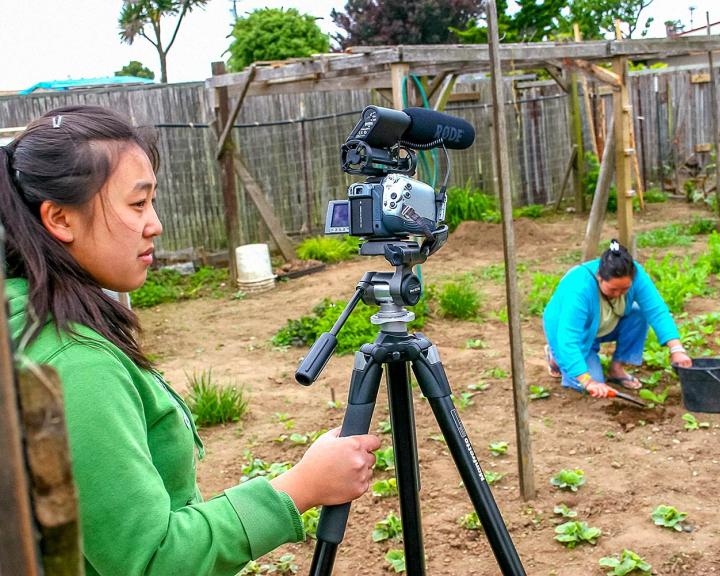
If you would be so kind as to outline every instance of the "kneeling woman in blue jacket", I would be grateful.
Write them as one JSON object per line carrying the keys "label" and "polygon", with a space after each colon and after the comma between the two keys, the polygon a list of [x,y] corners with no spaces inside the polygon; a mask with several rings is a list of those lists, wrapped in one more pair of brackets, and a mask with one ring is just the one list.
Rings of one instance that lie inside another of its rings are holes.
{"label": "kneeling woman in blue jacket", "polygon": [[562,379],[562,385],[601,398],[607,397],[610,388],[606,383],[598,353],[602,342],[617,342],[608,372],[607,382],[633,389],[641,388],[640,382],[625,371],[624,364],[641,365],[649,325],[653,327],[659,341],[669,347],[671,362],[687,368],[692,363],[680,341],[678,331],[666,305],[646,272],[617,241],[613,240],[601,257],[574,267],[561,280],[543,314],[544,328],[547,340],[546,357],[551,375]]}

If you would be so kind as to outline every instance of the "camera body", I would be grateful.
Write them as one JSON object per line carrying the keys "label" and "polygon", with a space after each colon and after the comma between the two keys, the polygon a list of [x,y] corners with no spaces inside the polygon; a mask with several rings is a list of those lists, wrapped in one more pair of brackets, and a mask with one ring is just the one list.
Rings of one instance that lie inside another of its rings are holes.
{"label": "camera body", "polygon": [[348,200],[331,201],[328,206],[325,229],[325,234],[349,234],[355,236],[379,238],[403,237],[411,235],[422,235],[427,230],[433,231],[444,218],[446,197],[438,197],[432,187],[422,182],[401,174],[390,174],[382,178],[370,178],[364,182],[352,184],[348,189]]}

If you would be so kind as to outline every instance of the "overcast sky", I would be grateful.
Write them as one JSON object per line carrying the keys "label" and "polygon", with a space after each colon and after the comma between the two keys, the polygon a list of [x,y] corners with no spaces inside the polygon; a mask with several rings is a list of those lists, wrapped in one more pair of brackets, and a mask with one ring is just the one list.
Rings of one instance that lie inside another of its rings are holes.
{"label": "overcast sky", "polygon": [[[112,75],[131,60],[138,60],[155,72],[157,80],[160,74],[157,53],[147,40],[138,37],[132,46],[121,43],[118,34],[117,20],[123,0],[0,0],[0,91],[23,89],[41,81],[72,78],[86,78]],[[210,0],[206,9],[195,11],[184,20],[177,39],[168,55],[168,74],[170,82],[203,80],[210,75],[210,62],[221,59],[229,44],[227,37],[231,29],[231,0]],[[656,18],[650,36],[664,36],[664,20],[680,19],[690,28],[690,6],[695,6],[693,17],[695,26],[705,25],[705,11],[710,11],[711,21],[720,20],[720,2],[712,0],[656,0],[646,12]],[[275,0],[238,0],[236,4],[239,14],[263,7],[293,7],[320,18],[318,25],[326,32],[336,31],[330,18],[331,9],[343,10],[344,0],[281,1]],[[720,33],[720,27],[713,32]]]}

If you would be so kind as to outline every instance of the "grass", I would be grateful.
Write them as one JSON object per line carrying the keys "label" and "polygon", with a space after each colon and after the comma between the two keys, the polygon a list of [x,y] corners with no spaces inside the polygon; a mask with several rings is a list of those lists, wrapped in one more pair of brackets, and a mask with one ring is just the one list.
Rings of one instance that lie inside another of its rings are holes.
{"label": "grass", "polygon": [[687,246],[692,244],[693,240],[692,236],[687,233],[689,227],[679,224],[671,224],[661,228],[657,228],[640,233],[637,237],[637,246],[641,248],[652,247]]}
{"label": "grass", "polygon": [[475,318],[479,313],[481,302],[481,294],[473,287],[471,279],[466,278],[460,280],[448,282],[439,289],[437,293],[437,297],[439,304],[440,314],[445,317],[466,320]]}
{"label": "grass", "polygon": [[499,223],[501,218],[496,198],[475,188],[450,187],[447,192],[448,198],[445,217],[445,222],[452,233],[462,221],[479,221]]}
{"label": "grass", "polygon": [[644,266],[671,312],[678,313],[683,311],[685,303],[690,297],[708,294],[709,290],[707,283],[708,277],[711,272],[711,265],[702,257],[694,262],[688,257],[681,259],[675,258],[671,255],[667,255],[662,260],[658,261],[651,259],[647,261]]}
{"label": "grass", "polygon": [[318,236],[304,239],[296,250],[298,257],[305,260],[318,260],[327,263],[334,263],[349,259],[357,255],[360,242],[358,238],[351,236],[346,236],[339,238],[328,236]]}
{"label": "grass", "polygon": [[191,391],[187,399],[187,403],[197,426],[210,426],[240,421],[248,412],[248,405],[243,387],[229,386],[220,386],[213,382],[211,370],[207,370],[190,375],[186,375]]}
{"label": "grass", "polygon": [[227,288],[229,284],[229,273],[227,268],[200,267],[195,273],[188,275],[181,275],[178,271],[165,269],[148,271],[147,279],[142,287],[131,293],[131,300],[133,307],[138,308],[152,307],[164,303],[197,298],[205,296],[220,297],[227,293]]}
{"label": "grass", "polygon": [[542,315],[545,307],[552,296],[561,278],[559,274],[537,272],[532,274],[531,281],[531,286],[527,296],[527,310],[529,314],[536,316]]}

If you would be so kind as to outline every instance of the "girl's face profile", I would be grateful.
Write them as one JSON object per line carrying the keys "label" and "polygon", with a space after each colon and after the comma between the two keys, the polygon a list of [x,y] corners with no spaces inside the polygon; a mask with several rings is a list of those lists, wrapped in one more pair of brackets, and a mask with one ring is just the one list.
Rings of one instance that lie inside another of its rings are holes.
{"label": "girl's face profile", "polygon": [[162,233],[162,226],[155,211],[154,204],[157,182],[150,162],[144,151],[134,143],[121,151],[115,168],[99,193],[94,196],[87,207],[83,208],[84,217],[77,219],[72,242],[67,246],[72,256],[102,287],[120,292],[129,292],[140,287],[146,279],[147,271],[153,260],[153,239]]}

